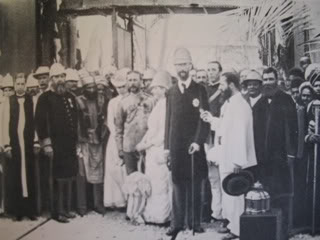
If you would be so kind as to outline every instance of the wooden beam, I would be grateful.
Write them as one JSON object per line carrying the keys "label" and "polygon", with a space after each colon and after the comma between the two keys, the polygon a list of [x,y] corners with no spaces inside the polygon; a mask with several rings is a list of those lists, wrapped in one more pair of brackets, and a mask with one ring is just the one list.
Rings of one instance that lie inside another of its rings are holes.
{"label": "wooden beam", "polygon": [[113,46],[112,44],[113,50],[113,57],[115,66],[118,67],[118,40],[117,23],[117,13],[115,8],[113,8],[112,15],[112,38]]}

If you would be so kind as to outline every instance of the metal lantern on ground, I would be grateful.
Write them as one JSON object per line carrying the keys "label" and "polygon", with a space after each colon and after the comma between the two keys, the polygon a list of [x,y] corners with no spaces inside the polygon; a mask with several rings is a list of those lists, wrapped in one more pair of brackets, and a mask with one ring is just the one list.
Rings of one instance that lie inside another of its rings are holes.
{"label": "metal lantern on ground", "polygon": [[270,211],[270,195],[264,190],[263,186],[260,182],[256,182],[253,187],[252,190],[247,193],[245,199],[245,212],[248,214],[255,214],[264,213]]}

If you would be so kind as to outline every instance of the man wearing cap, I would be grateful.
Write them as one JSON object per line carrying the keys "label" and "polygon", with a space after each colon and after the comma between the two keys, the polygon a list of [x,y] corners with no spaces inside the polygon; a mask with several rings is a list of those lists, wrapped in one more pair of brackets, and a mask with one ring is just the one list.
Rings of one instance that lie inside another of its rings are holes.
{"label": "man wearing cap", "polygon": [[[26,90],[27,94],[31,95],[32,97],[36,97],[40,92],[38,80],[34,78],[32,73],[30,74],[29,75],[27,79],[26,86]],[[36,101],[35,104],[36,106]]]}
{"label": "man wearing cap", "polygon": [[242,82],[247,90],[247,94],[246,98],[248,102],[252,109],[254,137],[255,149],[258,164],[250,169],[253,173],[256,181],[264,182],[264,168],[265,164],[266,164],[264,160],[265,156],[264,150],[264,145],[266,134],[266,125],[268,110],[268,99],[262,95],[262,88],[263,82],[262,77],[259,72],[253,70],[249,70],[246,74]]}
{"label": "man wearing cap", "polygon": [[[201,113],[201,118],[205,121],[211,123],[211,129],[215,130],[215,146],[209,150],[208,159],[218,165],[220,176],[222,181],[228,176],[233,173],[239,173],[243,169],[254,166],[257,164],[254,143],[252,112],[249,105],[240,92],[240,83],[239,78],[236,74],[229,72],[221,74],[219,89],[226,100],[221,109],[221,113],[218,119],[212,116],[210,112],[206,111]],[[226,240],[238,238],[240,234],[240,217],[244,210],[244,195],[231,195],[224,189],[222,196],[223,217],[229,221],[228,229],[231,231],[222,239]]]}
{"label": "man wearing cap", "polygon": [[[314,94],[314,100],[310,102],[307,108],[307,121],[308,131],[305,140],[307,144],[308,157],[309,161],[308,163],[309,167],[307,173],[306,199],[307,199],[303,211],[305,214],[305,225],[309,227],[312,225],[311,218],[312,220],[312,214],[315,213],[315,226],[316,232],[320,232],[320,203],[319,199],[320,187],[320,172],[319,155],[318,155],[318,159],[316,159],[315,154],[315,148],[318,148],[318,153],[319,154],[320,144],[320,135],[315,133],[316,124],[315,115],[315,109],[316,101],[320,99],[320,69],[313,69],[310,74],[309,79],[310,83],[313,88]],[[316,160],[318,161],[317,168],[317,174],[315,177],[314,172],[315,172],[314,168]],[[316,191],[314,191],[314,180],[317,182]],[[316,200],[315,208],[312,207],[314,197]]]}
{"label": "man wearing cap", "polygon": [[[15,94],[14,89],[13,79],[11,75],[10,74],[6,74],[6,75],[2,80],[1,85],[1,89],[3,93],[3,97],[1,98],[0,107],[0,144],[1,152],[3,149],[3,135],[2,133],[3,129],[2,125],[3,113],[3,103],[11,96]],[[2,161],[1,161],[0,169],[1,177],[1,207],[4,212],[6,212],[7,208],[10,204],[11,203],[7,201],[6,196],[6,188],[5,177],[4,173],[6,168],[6,164],[3,161],[6,157],[1,154],[0,157]]]}
{"label": "man wearing cap", "polygon": [[78,83],[80,80],[78,72],[76,70],[68,68],[67,70],[66,68],[66,78],[65,82],[66,90],[68,91],[75,96],[75,97],[79,95]]}
{"label": "man wearing cap", "polygon": [[124,68],[116,72],[115,78],[111,80],[113,85],[116,88],[119,95],[115,98],[111,99],[108,105],[107,116],[105,120],[105,126],[107,126],[110,132],[110,134],[106,148],[105,161],[104,186],[104,207],[111,207],[124,208],[126,205],[126,200],[125,195],[122,190],[126,173],[125,167],[123,165],[123,159],[120,158],[116,142],[116,132],[115,119],[118,107],[122,99],[128,95],[127,82],[127,73],[131,70],[128,68]]}
{"label": "man wearing cap", "polygon": [[303,70],[305,72],[307,68],[311,63],[311,61],[309,57],[305,56],[301,57],[299,62],[300,64],[300,66]]}
{"label": "man wearing cap", "polygon": [[117,92],[115,88],[112,84],[112,79],[113,79],[115,74],[117,70],[117,68],[116,67],[111,65],[112,66],[108,66],[104,68],[103,68],[102,72],[102,76],[105,78],[106,82],[106,88],[107,86],[106,93],[107,97],[109,100],[114,97],[117,96]]}
{"label": "man wearing cap", "polygon": [[297,124],[297,114],[295,105],[292,97],[280,90],[277,83],[278,79],[278,73],[274,68],[270,67],[263,70],[263,95],[268,98],[268,112],[266,125],[265,152],[265,158],[266,166],[265,170],[266,180],[264,184],[271,197],[271,204],[275,207],[282,208],[283,226],[282,226],[284,237],[287,237],[288,231],[288,227],[290,222],[289,215],[291,213],[289,209],[289,204],[292,203],[293,188],[292,183],[292,176],[293,164],[295,160],[297,151],[297,133],[298,129]]}
{"label": "man wearing cap", "polygon": [[[78,146],[79,164],[79,175],[85,178],[86,182],[92,184],[93,188],[93,196],[94,210],[100,214],[104,214],[105,212],[103,204],[103,179],[104,163],[103,165],[104,158],[103,139],[101,139],[101,131],[105,116],[100,116],[103,112],[100,108],[106,106],[100,106],[98,103],[97,86],[93,76],[88,76],[82,79],[83,90],[83,94],[77,97],[77,101],[79,109],[79,130],[78,134],[79,138]],[[78,210],[81,216],[87,212],[87,202],[85,184],[82,184],[82,189],[80,189],[78,183]]]}
{"label": "man wearing cap", "polygon": [[124,161],[128,175],[138,170],[139,154],[136,149],[136,145],[140,142],[147,130],[147,123],[148,117],[153,107],[154,103],[152,99],[149,95],[142,91],[142,83],[141,74],[138,72],[133,70],[127,73],[127,80],[129,95],[123,98],[119,104],[118,110],[115,118],[116,132],[117,148],[118,146],[119,155]]}
{"label": "man wearing cap", "polygon": [[34,110],[32,98],[31,96],[25,94],[25,88],[26,80],[24,74],[18,74],[14,84],[15,90],[15,95],[10,96],[4,103],[3,110],[3,120],[2,122],[4,151],[7,159],[6,170],[6,195],[10,208],[7,212],[13,214],[17,221],[21,221],[23,217],[27,217],[31,220],[36,220],[36,201],[35,178],[35,172],[34,155],[39,153],[40,149],[40,145],[37,141],[35,133]]}
{"label": "man wearing cap", "polygon": [[40,66],[33,75],[39,82],[40,89],[41,93],[42,93],[49,90],[49,83],[50,79],[49,74],[49,67],[45,66]]}
{"label": "man wearing cap", "polygon": [[[201,186],[201,181],[208,177],[208,171],[204,148],[204,144],[209,132],[209,125],[200,119],[200,112],[209,109],[208,100],[205,87],[192,81],[189,72],[192,67],[192,61],[190,53],[186,48],[177,48],[174,54],[174,62],[178,78],[178,82],[168,90],[166,113],[165,138],[164,143],[165,155],[168,159],[171,168],[173,185],[172,204],[172,215],[171,226],[166,235],[176,236],[185,226],[185,217],[189,215],[188,224],[195,232],[200,233],[204,231],[200,225]],[[193,211],[195,219],[190,219]],[[188,211],[185,207],[188,206]]]}
{"label": "man wearing cap", "polygon": [[155,74],[156,73],[154,69],[150,68],[146,69],[143,73],[142,77],[143,83],[143,88],[142,86],[143,91],[151,95],[150,85],[152,82],[152,80]]}
{"label": "man wearing cap", "polygon": [[[53,210],[53,218],[59,222],[64,223],[69,222],[68,218],[73,218],[76,216],[70,213],[71,207],[72,180],[75,178],[78,172],[78,167],[76,145],[78,140],[77,136],[78,116],[76,100],[72,94],[66,91],[65,84],[65,78],[66,76],[64,67],[58,63],[54,63],[50,69],[50,77],[52,81],[52,89],[41,94],[38,100],[36,111],[36,121],[37,131],[44,154],[52,161],[52,172],[55,189],[54,193],[57,197],[56,205]],[[67,209],[65,209],[65,201],[67,201]]]}

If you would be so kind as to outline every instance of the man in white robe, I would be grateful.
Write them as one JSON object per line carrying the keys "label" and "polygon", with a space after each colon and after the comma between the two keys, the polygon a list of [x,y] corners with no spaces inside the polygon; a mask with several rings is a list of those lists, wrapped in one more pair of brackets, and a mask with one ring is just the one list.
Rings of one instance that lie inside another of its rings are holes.
{"label": "man in white robe", "polygon": [[[204,112],[200,115],[204,121],[211,123],[211,129],[216,131],[215,147],[210,150],[208,154],[208,160],[214,162],[219,166],[219,170],[222,182],[225,177],[234,172],[236,173],[245,168],[253,166],[257,164],[255,151],[253,129],[253,120],[251,108],[247,102],[242,96],[239,90],[240,85],[238,76],[232,73],[223,73],[220,79],[220,84],[219,88],[224,96],[227,100],[222,107],[221,111],[220,118],[215,118],[208,112]],[[244,195],[238,196],[233,196],[229,195],[223,191],[222,196],[222,216],[230,221],[228,226],[230,233],[223,238],[225,240],[238,238],[240,231],[240,216],[244,211]]]}

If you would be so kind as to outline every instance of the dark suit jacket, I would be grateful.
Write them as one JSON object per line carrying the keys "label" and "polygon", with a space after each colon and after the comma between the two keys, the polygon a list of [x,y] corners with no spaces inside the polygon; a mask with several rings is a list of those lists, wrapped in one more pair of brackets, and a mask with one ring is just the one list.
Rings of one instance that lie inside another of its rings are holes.
{"label": "dark suit jacket", "polygon": [[[197,143],[201,147],[200,151],[194,154],[194,160],[195,178],[201,178],[206,177],[208,173],[207,165],[203,145],[210,130],[209,124],[204,122],[200,119],[200,113],[199,109],[208,110],[208,101],[205,88],[201,85],[191,81],[189,88],[185,90],[184,94],[181,93],[177,83],[168,92],[165,139],[165,148],[170,150],[172,178],[174,183],[191,179],[191,157],[188,153],[188,149],[191,143]],[[195,103],[199,101],[199,106]]]}
{"label": "dark suit jacket", "polygon": [[265,160],[268,165],[267,174],[271,177],[271,181],[269,182],[271,194],[277,195],[278,194],[292,193],[291,184],[289,171],[289,167],[287,161],[287,156],[290,155],[295,157],[297,152],[297,136],[298,132],[297,121],[297,114],[295,104],[290,96],[279,90],[273,97],[269,107],[267,122],[265,146]]}

